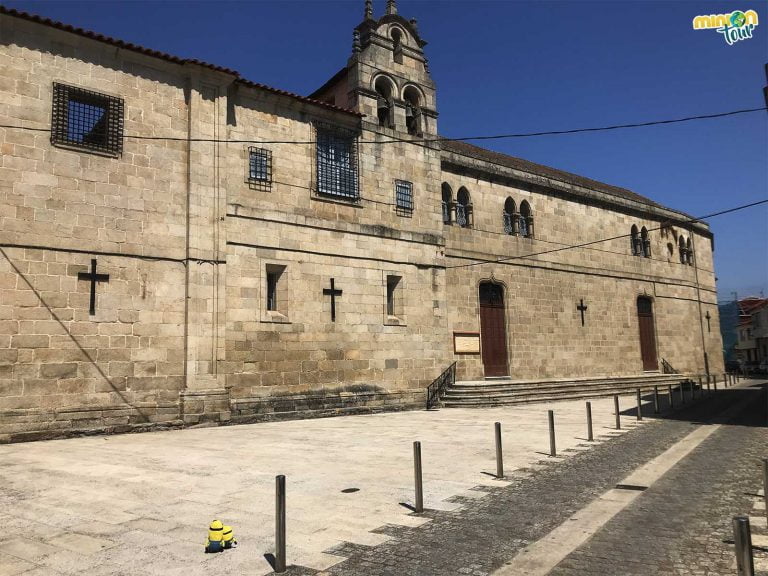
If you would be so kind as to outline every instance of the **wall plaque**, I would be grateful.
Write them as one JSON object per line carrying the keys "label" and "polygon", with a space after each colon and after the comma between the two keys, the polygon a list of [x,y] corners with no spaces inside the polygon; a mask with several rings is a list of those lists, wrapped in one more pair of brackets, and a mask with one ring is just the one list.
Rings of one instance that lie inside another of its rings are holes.
{"label": "wall plaque", "polygon": [[454,332],[454,354],[480,354],[480,336],[479,332]]}

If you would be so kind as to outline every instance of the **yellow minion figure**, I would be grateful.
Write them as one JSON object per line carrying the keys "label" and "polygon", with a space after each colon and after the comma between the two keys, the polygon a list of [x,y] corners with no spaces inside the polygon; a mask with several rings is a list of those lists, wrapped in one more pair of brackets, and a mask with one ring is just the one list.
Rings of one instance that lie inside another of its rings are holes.
{"label": "yellow minion figure", "polygon": [[223,547],[226,549],[237,547],[237,542],[234,536],[232,527],[224,525],[223,528]]}
{"label": "yellow minion figure", "polygon": [[209,528],[207,540],[205,548],[205,552],[208,553],[222,552],[224,549],[224,527],[221,521],[215,520],[210,524]]}

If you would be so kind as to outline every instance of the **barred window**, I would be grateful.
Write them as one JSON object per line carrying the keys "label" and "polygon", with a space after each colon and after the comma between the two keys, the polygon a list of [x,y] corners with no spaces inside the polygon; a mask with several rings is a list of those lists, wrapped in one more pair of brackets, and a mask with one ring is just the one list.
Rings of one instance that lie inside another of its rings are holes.
{"label": "barred window", "polygon": [[122,153],[122,146],[124,119],[124,103],[123,99],[54,82],[53,89],[51,140],[52,145],[78,148],[84,150],[102,153],[117,157]]}
{"label": "barred window", "polygon": [[503,212],[503,226],[505,234],[512,235],[516,234],[515,219],[516,221],[516,208],[514,200],[510,197],[508,197],[505,202]]}
{"label": "barred window", "polygon": [[411,182],[399,180],[395,180],[395,206],[397,214],[404,216],[411,216],[414,208],[413,201],[413,186]]}
{"label": "barred window", "polygon": [[317,126],[317,190],[318,194],[359,201],[358,157],[356,136],[353,132],[346,130],[321,126]]}
{"label": "barred window", "polygon": [[249,147],[248,183],[252,189],[270,190],[272,181],[272,154],[270,150],[254,147]]}
{"label": "barred window", "polygon": [[642,226],[641,233],[642,256],[647,258],[651,258],[651,244],[647,228]]}

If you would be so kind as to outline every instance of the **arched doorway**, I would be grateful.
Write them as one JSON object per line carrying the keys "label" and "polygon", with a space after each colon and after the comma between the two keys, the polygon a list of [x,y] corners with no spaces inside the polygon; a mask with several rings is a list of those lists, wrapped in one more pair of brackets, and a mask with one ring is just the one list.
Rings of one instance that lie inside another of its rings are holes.
{"label": "arched doorway", "polygon": [[655,328],[652,299],[645,297],[638,297],[637,302],[637,309],[640,338],[640,343],[642,362],[644,371],[654,371],[658,370],[658,364],[656,351]]}
{"label": "arched doorway", "polygon": [[504,292],[503,286],[490,282],[482,282],[479,288],[480,319],[482,351],[482,359],[484,367],[485,377],[508,375],[508,364],[505,319]]}

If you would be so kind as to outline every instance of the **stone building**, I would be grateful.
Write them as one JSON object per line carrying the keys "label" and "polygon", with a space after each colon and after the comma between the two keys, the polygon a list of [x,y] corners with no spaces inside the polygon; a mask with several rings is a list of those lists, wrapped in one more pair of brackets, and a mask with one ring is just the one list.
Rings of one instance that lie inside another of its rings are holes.
{"label": "stone building", "polygon": [[256,83],[227,68],[169,55],[6,8],[0,8],[0,124],[0,226],[0,442],[97,430],[118,431],[144,427],[423,407],[426,387],[455,361],[458,379],[615,377],[659,371],[662,360],[684,373],[722,370],[710,228],[633,192],[464,143],[438,139],[436,94],[416,22],[402,17],[392,0],[378,18],[368,1],[346,66],[308,98]]}

